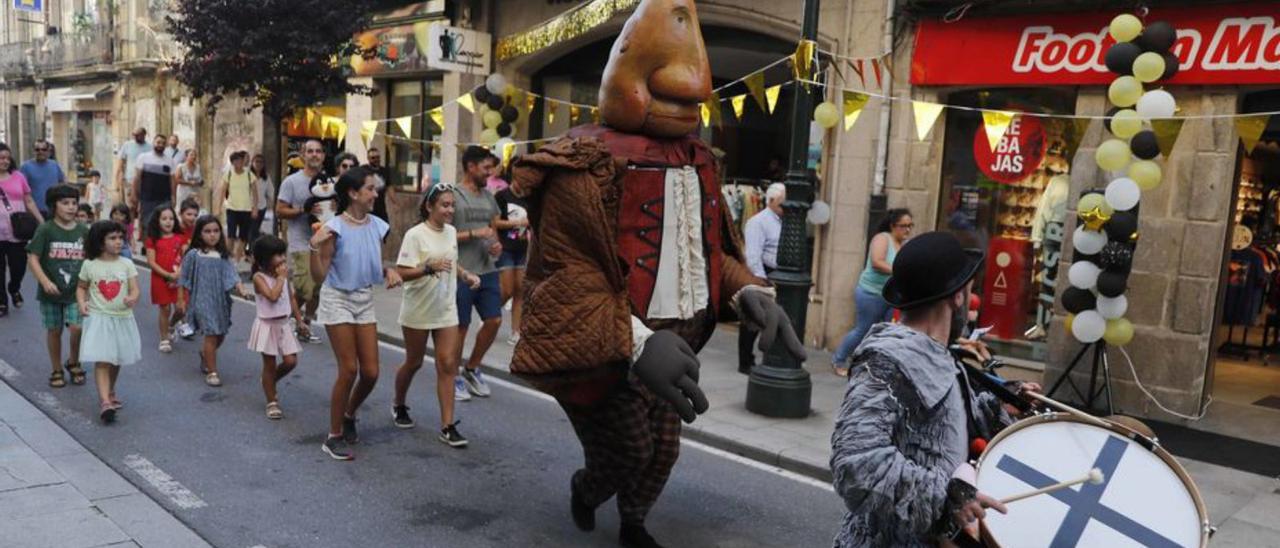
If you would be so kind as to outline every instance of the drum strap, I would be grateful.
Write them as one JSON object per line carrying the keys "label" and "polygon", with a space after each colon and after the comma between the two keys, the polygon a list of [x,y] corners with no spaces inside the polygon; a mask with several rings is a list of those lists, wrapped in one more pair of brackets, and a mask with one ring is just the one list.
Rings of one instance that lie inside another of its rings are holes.
{"label": "drum strap", "polygon": [[957,382],[960,387],[965,412],[968,425],[968,441],[972,442],[976,438],[990,439],[991,433],[984,423],[976,417],[977,412],[974,408],[976,401],[973,394],[973,390],[969,383],[968,377],[964,370],[964,365],[958,362],[955,362],[957,369],[956,373],[957,377]]}

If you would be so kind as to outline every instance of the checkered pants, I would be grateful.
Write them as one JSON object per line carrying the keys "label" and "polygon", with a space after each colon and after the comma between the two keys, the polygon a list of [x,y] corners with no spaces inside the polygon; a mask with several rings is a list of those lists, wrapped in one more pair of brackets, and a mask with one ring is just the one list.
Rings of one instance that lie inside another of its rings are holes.
{"label": "checkered pants", "polygon": [[633,376],[629,376],[627,384],[593,407],[574,406],[561,402],[583,446],[586,466],[574,475],[574,486],[585,503],[593,507],[599,506],[616,494],[621,522],[625,524],[641,524],[661,493],[679,454],[681,423],[679,417],[670,405],[653,394]]}

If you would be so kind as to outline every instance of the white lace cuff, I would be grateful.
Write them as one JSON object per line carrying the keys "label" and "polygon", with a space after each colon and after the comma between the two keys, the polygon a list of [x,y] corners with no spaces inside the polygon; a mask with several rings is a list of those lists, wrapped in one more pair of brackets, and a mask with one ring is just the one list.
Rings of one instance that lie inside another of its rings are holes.
{"label": "white lace cuff", "polygon": [[632,363],[637,362],[644,349],[644,345],[648,338],[653,335],[653,331],[646,326],[639,318],[631,315],[631,324],[633,340],[633,348]]}

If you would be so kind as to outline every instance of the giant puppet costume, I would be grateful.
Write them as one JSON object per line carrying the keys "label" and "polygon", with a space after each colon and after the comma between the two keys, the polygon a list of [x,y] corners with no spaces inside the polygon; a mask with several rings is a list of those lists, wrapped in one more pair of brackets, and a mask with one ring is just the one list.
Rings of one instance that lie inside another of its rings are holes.
{"label": "giant puppet costume", "polygon": [[743,263],[720,190],[712,150],[695,136],[701,104],[711,93],[711,74],[693,0],[643,0],[616,39],[604,75],[598,103],[603,124],[575,127],[564,137],[514,161],[512,188],[527,198],[534,241],[530,251],[524,318],[511,369],[557,399],[570,419],[584,449],[585,467],[572,475],[571,507],[575,523],[585,531],[594,528],[594,509],[616,494],[623,527],[620,541],[626,546],[657,546],[642,524],[659,495],[679,454],[680,418],[691,423],[708,405],[698,385],[697,352],[713,334],[717,321],[733,311],[762,332],[761,347],[767,349],[776,339],[799,359],[805,352],[780,307],[774,303],[766,281],[752,276]]}

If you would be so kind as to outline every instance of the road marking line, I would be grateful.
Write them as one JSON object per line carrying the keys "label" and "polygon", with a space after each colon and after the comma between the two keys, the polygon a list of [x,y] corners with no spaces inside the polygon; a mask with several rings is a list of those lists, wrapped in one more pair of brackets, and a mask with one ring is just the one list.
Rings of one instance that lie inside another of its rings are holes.
{"label": "road marking line", "polygon": [[63,405],[61,401],[52,393],[44,391],[39,391],[34,394],[36,401],[51,413],[61,418],[65,421],[86,427],[91,425],[90,421],[80,413]]}
{"label": "road marking line", "polygon": [[147,459],[137,454],[130,454],[123,459],[123,463],[177,506],[184,509],[194,509],[208,506],[205,502]]}
{"label": "road marking line", "polygon": [[0,377],[7,379],[12,379],[20,376],[20,372],[11,366],[7,361],[0,359]]}
{"label": "road marking line", "polygon": [[[775,466],[771,465],[682,437],[682,445],[698,449],[716,456],[763,471],[771,473],[803,484],[830,492],[835,492],[831,484]],[[554,398],[542,392],[488,374],[487,379],[489,383],[498,385],[523,394],[529,395],[548,402],[555,402]],[[403,353],[404,349],[384,341],[379,341],[379,345],[389,350]],[[425,360],[432,361],[428,355]]]}

